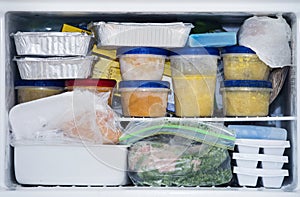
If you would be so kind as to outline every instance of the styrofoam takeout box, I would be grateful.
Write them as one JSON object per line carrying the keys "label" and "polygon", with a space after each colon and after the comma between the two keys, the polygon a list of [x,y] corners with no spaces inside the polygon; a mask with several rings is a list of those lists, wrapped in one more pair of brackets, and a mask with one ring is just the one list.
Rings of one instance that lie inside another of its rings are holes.
{"label": "styrofoam takeout box", "polygon": [[277,140],[265,140],[257,139],[259,140],[253,139],[236,139],[235,143],[237,146],[239,152],[242,153],[247,153],[258,154],[259,152],[259,148],[263,148],[264,154],[273,155],[283,155],[285,148],[289,148],[290,147],[290,143],[289,141]]}
{"label": "styrofoam takeout box", "polygon": [[97,58],[96,56],[87,56],[85,57],[62,57],[40,58],[33,57],[17,58],[13,58],[17,63],[19,71],[22,79],[65,79],[84,78],[88,78],[91,74],[92,67],[95,62]]}
{"label": "styrofoam takeout box", "polygon": [[22,184],[45,185],[123,185],[127,184],[129,180],[127,176],[127,155],[128,147],[123,145],[108,145],[60,144],[47,144],[43,143],[39,144],[30,144],[14,143],[14,163],[16,179],[18,183]]}
{"label": "styrofoam takeout box", "polygon": [[128,23],[106,22],[93,22],[88,25],[88,28],[92,30],[97,40],[97,47],[107,46],[111,47],[128,46],[139,46],[162,47],[182,47],[186,44],[190,31],[194,26],[189,23],[180,23],[182,22],[174,23]]}
{"label": "styrofoam takeout box", "polygon": [[92,36],[88,35],[84,33],[74,32],[18,32],[12,35],[14,38],[16,49],[18,55],[26,55],[47,56],[83,56],[87,55],[93,43],[92,40]]}
{"label": "styrofoam takeout box", "polygon": [[280,188],[282,184],[283,180],[285,176],[289,176],[289,174],[288,170],[274,169],[256,169],[250,168],[234,167],[233,172],[233,173],[237,174],[238,181],[240,186],[256,186],[258,177],[262,177],[263,186],[269,188]]}
{"label": "styrofoam takeout box", "polygon": [[261,154],[255,154],[237,153],[233,153],[233,154],[232,158],[235,159],[238,167],[255,168],[256,168],[258,161],[261,161],[262,163],[262,168],[265,169],[281,169],[284,163],[288,163],[288,157],[286,156],[269,155]]}

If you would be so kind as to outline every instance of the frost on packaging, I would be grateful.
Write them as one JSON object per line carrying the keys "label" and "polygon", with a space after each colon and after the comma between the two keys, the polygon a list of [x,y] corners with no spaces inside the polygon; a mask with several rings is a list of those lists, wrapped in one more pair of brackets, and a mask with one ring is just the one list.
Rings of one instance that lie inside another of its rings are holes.
{"label": "frost on packaging", "polygon": [[284,18],[280,14],[277,18],[265,17],[259,17],[255,16],[248,19],[244,22],[239,31],[238,40],[240,45],[248,47],[255,51],[259,58],[265,63],[272,68],[279,68],[285,66],[291,65],[291,49],[289,44],[291,37],[291,29]]}

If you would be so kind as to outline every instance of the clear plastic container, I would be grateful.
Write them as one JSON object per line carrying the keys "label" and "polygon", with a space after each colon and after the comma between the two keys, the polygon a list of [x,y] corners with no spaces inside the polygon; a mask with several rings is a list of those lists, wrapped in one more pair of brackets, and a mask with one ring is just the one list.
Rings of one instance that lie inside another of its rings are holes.
{"label": "clear plastic container", "polygon": [[260,60],[254,51],[253,51],[249,48],[242,46],[230,46],[232,47],[227,47],[223,48],[222,55],[223,62],[224,68],[224,76],[225,80],[268,80],[269,75],[270,71],[270,67]]}
{"label": "clear plastic container", "polygon": [[272,90],[272,83],[268,81],[252,80],[229,80],[224,82],[224,86],[221,90],[223,95],[223,114],[226,116],[264,116],[268,115],[269,111],[269,106],[270,94]]}
{"label": "clear plastic container", "polygon": [[138,80],[137,80],[131,81],[121,81],[119,84],[119,88],[121,95],[122,110],[124,116],[143,117],[162,117],[166,115],[167,104],[169,89],[170,85],[169,82],[163,81]]}
{"label": "clear plastic container", "polygon": [[75,88],[79,88],[88,89],[93,91],[104,92],[111,92],[108,102],[110,106],[112,102],[112,95],[113,89],[117,83],[116,80],[108,79],[77,79],[75,80],[67,80],[66,82],[66,86],[67,90],[71,91]]}
{"label": "clear plastic container", "polygon": [[17,91],[17,101],[18,103],[22,103],[38,99],[43,98],[54,95],[64,92],[64,81],[60,80],[54,80],[56,81],[50,80],[20,80],[15,83],[15,88]]}
{"label": "clear plastic container", "polygon": [[187,48],[173,49],[170,58],[171,63],[172,79],[174,88],[175,100],[175,108],[176,116],[185,117],[191,117],[212,116],[214,111],[214,99],[216,83],[217,66],[217,62],[219,57],[219,51],[215,48],[210,48]]}
{"label": "clear plastic container", "polygon": [[164,70],[165,60],[168,54],[167,50],[159,48],[147,47],[134,48],[128,47],[124,47],[117,50],[117,55],[119,58],[121,74],[123,80],[162,80]]}

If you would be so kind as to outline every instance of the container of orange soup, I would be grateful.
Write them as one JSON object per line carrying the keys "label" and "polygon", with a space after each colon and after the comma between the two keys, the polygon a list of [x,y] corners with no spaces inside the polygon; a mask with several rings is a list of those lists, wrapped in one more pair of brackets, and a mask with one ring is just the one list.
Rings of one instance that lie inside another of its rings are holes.
{"label": "container of orange soup", "polygon": [[166,115],[166,112],[168,96],[170,86],[169,82],[165,81],[138,80],[132,80],[130,81],[121,81],[119,84],[119,90],[121,94],[121,101],[123,114],[124,116],[141,117],[162,117]]}
{"label": "container of orange soup", "polygon": [[219,52],[218,49],[210,47],[202,48],[187,48],[173,49],[170,56],[172,77],[173,87],[174,85],[175,103],[175,110],[176,116],[185,117],[201,117],[212,116],[214,111],[214,99],[216,83],[217,64],[219,56]]}

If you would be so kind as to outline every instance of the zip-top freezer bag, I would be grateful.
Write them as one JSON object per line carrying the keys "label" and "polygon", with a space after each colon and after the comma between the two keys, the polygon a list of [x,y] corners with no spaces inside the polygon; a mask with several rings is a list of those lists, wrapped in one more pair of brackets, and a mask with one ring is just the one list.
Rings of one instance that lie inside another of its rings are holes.
{"label": "zip-top freezer bag", "polygon": [[272,68],[278,68],[291,65],[291,49],[289,43],[291,39],[291,29],[285,19],[280,15],[274,18],[264,16],[260,17],[256,16],[250,18],[245,21],[241,27],[238,34],[238,39],[239,45],[248,47],[255,51],[258,57],[266,64]]}
{"label": "zip-top freezer bag", "polygon": [[126,133],[120,138],[120,143],[131,144],[128,155],[128,174],[132,181],[135,185],[156,186],[211,186],[223,184],[230,182],[232,178],[232,174],[230,162],[230,157],[226,148],[232,149],[235,141],[234,132],[225,129],[223,125],[204,123],[200,123],[189,121],[169,121],[163,120],[159,121],[155,120],[152,122],[141,122],[129,123],[126,129]]}

